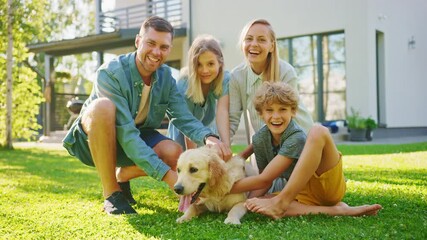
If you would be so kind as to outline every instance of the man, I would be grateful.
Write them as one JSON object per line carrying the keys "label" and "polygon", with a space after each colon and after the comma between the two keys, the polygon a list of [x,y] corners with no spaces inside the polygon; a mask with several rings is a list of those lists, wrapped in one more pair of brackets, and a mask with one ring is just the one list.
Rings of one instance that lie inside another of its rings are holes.
{"label": "man", "polygon": [[221,142],[217,136],[195,119],[186,107],[185,101],[178,91],[169,67],[163,64],[171,51],[173,36],[173,28],[170,23],[160,17],[152,16],[144,21],[138,34],[135,39],[136,52],[120,56],[105,64],[98,69],[92,92],[86,101],[79,116],[70,129],[63,141],[64,146],[70,154],[77,157],[86,165],[95,166],[100,177],[103,188],[104,202],[104,211],[110,214],[124,214],[137,213],[130,204],[135,202],[130,191],[129,180],[141,176],[149,176],[167,183],[172,190],[177,178],[175,170],[177,160],[182,151],[180,145],[167,138],[155,130],[159,127],[165,113],[183,133],[195,142],[212,145],[225,160],[230,158],[232,153],[229,147]]}

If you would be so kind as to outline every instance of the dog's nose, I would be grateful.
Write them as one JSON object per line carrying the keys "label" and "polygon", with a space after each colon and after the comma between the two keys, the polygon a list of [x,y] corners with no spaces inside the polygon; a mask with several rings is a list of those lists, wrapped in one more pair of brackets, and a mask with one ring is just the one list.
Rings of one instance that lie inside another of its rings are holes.
{"label": "dog's nose", "polygon": [[183,186],[179,184],[180,185],[175,185],[174,187],[174,191],[178,194],[182,194],[184,190],[184,187]]}

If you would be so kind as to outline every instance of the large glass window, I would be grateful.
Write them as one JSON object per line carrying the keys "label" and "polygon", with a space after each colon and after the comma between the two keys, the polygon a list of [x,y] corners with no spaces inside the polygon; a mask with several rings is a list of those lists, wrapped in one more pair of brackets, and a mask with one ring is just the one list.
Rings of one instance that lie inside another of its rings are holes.
{"label": "large glass window", "polygon": [[300,80],[299,84],[299,88],[301,99],[312,115],[315,121],[319,121],[345,119],[346,103],[345,47],[344,33],[340,32],[338,33],[328,33],[288,38],[278,40],[278,45],[281,59],[284,59],[294,66]]}

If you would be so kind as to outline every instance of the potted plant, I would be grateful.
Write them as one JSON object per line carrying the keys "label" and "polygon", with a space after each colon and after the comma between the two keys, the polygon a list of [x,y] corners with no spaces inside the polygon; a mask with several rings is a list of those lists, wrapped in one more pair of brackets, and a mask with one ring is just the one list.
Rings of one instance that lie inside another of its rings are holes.
{"label": "potted plant", "polygon": [[377,124],[375,120],[370,117],[369,116],[366,120],[366,138],[368,141],[372,141],[373,137],[373,130],[377,128]]}
{"label": "potted plant", "polygon": [[355,111],[352,107],[351,109],[351,114],[348,114],[346,119],[349,132],[349,140],[352,141],[365,141],[367,140],[366,135],[367,137],[367,118],[362,117],[358,111]]}

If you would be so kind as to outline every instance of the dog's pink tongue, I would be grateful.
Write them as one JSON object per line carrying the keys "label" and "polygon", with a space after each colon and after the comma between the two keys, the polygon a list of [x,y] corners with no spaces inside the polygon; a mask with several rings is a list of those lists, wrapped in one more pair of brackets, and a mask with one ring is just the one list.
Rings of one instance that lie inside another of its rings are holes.
{"label": "dog's pink tongue", "polygon": [[179,211],[184,212],[188,209],[191,203],[191,195],[187,195],[183,196],[180,196],[179,207]]}

